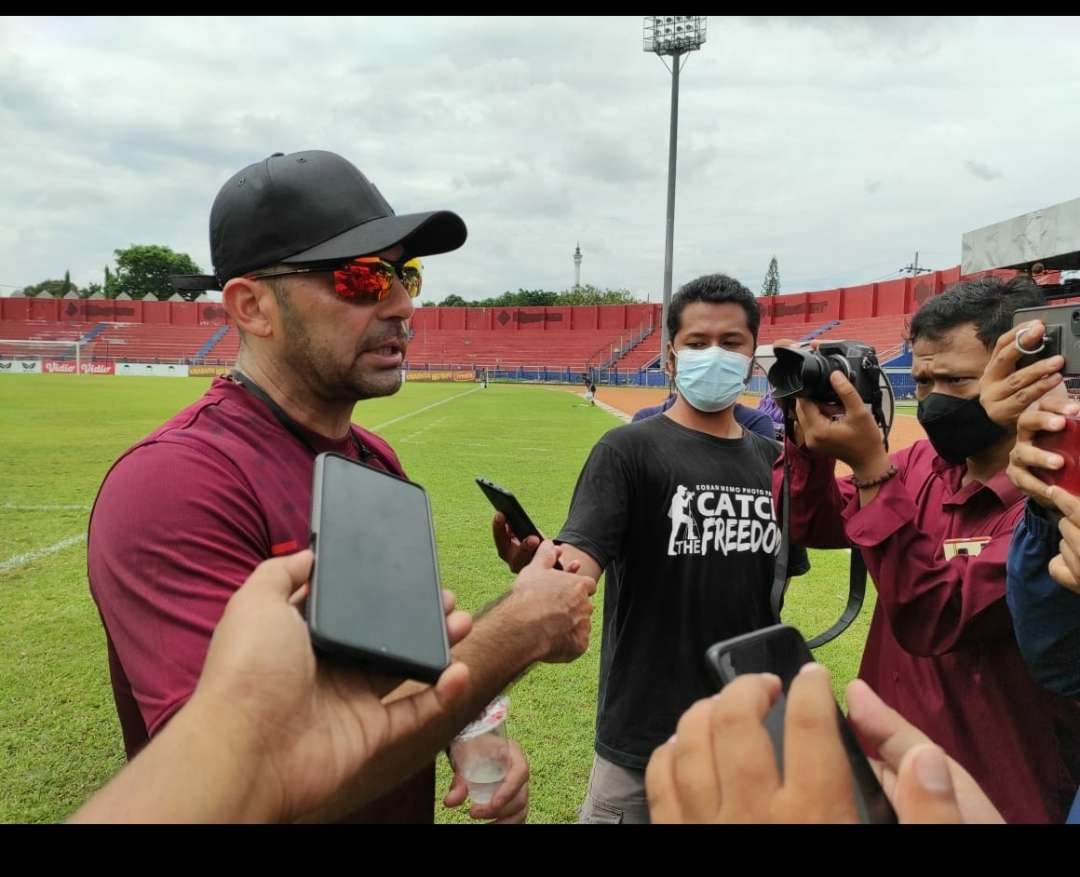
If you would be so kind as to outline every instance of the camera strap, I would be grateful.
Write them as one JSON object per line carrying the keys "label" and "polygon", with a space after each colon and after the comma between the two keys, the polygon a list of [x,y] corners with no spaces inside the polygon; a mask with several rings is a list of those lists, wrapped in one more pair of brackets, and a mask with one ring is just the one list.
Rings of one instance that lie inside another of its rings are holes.
{"label": "camera strap", "polygon": [[[850,626],[861,610],[864,601],[867,573],[864,559],[858,546],[852,546],[850,556],[848,601],[839,619],[824,632],[808,640],[808,647],[816,648],[836,638]],[[780,622],[787,584],[790,548],[790,480],[787,460],[785,455],[781,494],[781,541],[775,564],[775,571],[770,596],[770,603],[774,620]]]}

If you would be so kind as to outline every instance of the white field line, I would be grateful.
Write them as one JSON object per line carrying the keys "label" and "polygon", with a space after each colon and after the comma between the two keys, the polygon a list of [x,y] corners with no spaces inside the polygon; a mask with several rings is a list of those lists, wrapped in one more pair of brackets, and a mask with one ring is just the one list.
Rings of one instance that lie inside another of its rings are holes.
{"label": "white field line", "polygon": [[65,504],[50,504],[28,505],[17,504],[8,502],[0,505],[0,511],[50,511],[69,510],[90,511],[90,505]]}
{"label": "white field line", "polygon": [[[594,395],[594,400],[595,406],[601,409],[625,423],[631,422],[632,416],[625,412],[599,400]],[[584,402],[586,393],[583,391],[574,394],[580,397]]]}
{"label": "white field line", "polygon": [[61,551],[67,548],[86,541],[86,533],[82,533],[62,540],[50,546],[21,554],[15,555],[0,563],[0,573],[8,572],[28,564],[38,559]]}
{"label": "white field line", "polygon": [[428,422],[427,424],[412,432],[395,440],[398,442],[409,442],[413,441],[419,436],[441,425],[448,419],[447,416],[443,416],[433,421]]}
{"label": "white field line", "polygon": [[[594,396],[595,406],[625,423],[631,422],[632,416],[620,410],[601,401]],[[585,392],[563,386],[552,386],[540,385],[540,389],[556,392],[566,392],[577,396],[583,400],[583,404],[588,405],[584,400]]]}
{"label": "white field line", "polygon": [[483,387],[478,387],[473,389],[447,398],[433,403],[380,424],[366,428],[374,432],[424,412],[452,401],[479,391]]}

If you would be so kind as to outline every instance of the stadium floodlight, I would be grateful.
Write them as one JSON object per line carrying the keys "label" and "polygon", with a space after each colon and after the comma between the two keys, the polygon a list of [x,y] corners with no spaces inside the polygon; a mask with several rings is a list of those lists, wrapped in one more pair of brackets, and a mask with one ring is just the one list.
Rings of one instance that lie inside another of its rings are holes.
{"label": "stadium floodlight", "polygon": [[699,49],[706,40],[707,24],[707,16],[673,16],[661,17],[644,17],[644,51],[662,55],[681,54]]}
{"label": "stadium floodlight", "polygon": [[672,57],[671,75],[672,85],[666,225],[665,258],[661,342],[661,357],[667,349],[667,316],[671,299],[675,186],[677,145],[678,99],[680,64],[686,53],[700,49],[706,40],[707,16],[652,16],[644,17],[643,36],[643,50],[661,57],[668,55]]}

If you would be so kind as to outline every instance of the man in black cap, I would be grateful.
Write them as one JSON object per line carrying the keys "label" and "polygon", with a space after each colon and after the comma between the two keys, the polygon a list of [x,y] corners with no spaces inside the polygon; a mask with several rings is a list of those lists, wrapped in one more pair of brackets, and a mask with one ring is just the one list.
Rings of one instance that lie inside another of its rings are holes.
{"label": "man in black cap", "polygon": [[[348,160],[326,151],[274,155],[237,173],[222,187],[211,210],[210,235],[215,276],[174,278],[182,288],[217,288],[242,341],[234,373],[214,381],[204,396],[123,454],[105,477],[91,516],[88,549],[90,587],[105,626],[114,694],[129,758],[166,724],[193,693],[211,636],[229,598],[261,561],[308,546],[314,457],[330,450],[404,478],[397,456],[382,439],[350,422],[356,401],[397,392],[407,341],[406,327],[423,282],[419,257],[451,251],[465,243],[466,227],[456,214],[444,211],[397,216],[376,188]],[[401,775],[401,763],[420,771],[413,780],[349,818],[365,822],[430,822],[434,815],[434,755],[518,674],[534,661],[570,661],[587,649],[594,580],[554,569],[559,550],[548,543],[500,602],[478,620],[453,654],[470,668],[471,689],[459,714],[434,721],[419,749],[387,754],[389,774]],[[521,822],[527,813],[527,767],[516,743],[512,769],[489,804],[473,806],[472,817]],[[456,775],[446,805],[463,803],[466,783]],[[347,796],[325,817],[349,813]]]}

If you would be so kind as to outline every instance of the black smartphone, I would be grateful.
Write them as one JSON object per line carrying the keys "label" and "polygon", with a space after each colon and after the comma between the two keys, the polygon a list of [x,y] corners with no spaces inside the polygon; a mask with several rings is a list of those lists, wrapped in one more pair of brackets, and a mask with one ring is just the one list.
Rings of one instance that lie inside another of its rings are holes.
{"label": "black smartphone", "polygon": [[[496,510],[504,515],[510,528],[519,541],[523,541],[530,536],[535,536],[542,540],[543,536],[527,514],[514,494],[510,491],[482,477],[476,477],[475,481]],[[562,570],[563,566],[557,560],[554,569]]]}
{"label": "black smartphone", "polygon": [[[706,661],[709,671],[720,688],[744,674],[771,673],[780,677],[782,684],[781,695],[766,716],[764,724],[773,744],[779,770],[783,775],[783,742],[786,696],[791,683],[802,666],[814,660],[804,638],[796,628],[780,624],[714,644],[706,651]],[[896,824],[896,815],[846,719],[837,704],[840,733],[852,773],[857,809],[861,822],[875,824]]]}
{"label": "black smartphone", "polygon": [[1013,327],[1034,320],[1043,322],[1045,329],[1042,341],[1035,344],[1025,337],[1019,339],[1021,348],[1032,351],[1021,356],[1017,363],[1017,369],[1057,354],[1064,356],[1066,362],[1061,372],[1067,376],[1080,375],[1080,303],[1019,309],[1013,314]]}
{"label": "black smartphone", "polygon": [[311,517],[311,545],[315,558],[306,613],[313,644],[321,653],[357,662],[377,672],[433,683],[451,662],[430,506],[426,492],[418,485],[337,454],[325,453],[316,456]]}
{"label": "black smartphone", "polygon": [[531,536],[543,537],[512,492],[482,477],[476,477],[475,481],[496,510],[504,515],[510,528],[518,539],[522,541]]}

